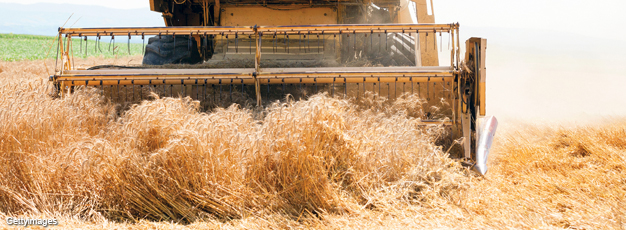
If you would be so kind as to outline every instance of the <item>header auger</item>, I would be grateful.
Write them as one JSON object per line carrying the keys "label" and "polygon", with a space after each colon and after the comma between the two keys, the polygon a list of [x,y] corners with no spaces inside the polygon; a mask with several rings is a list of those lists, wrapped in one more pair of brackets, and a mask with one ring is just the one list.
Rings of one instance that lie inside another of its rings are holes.
{"label": "header auger", "polygon": [[[313,93],[325,91],[332,95],[341,94],[345,97],[358,97],[368,91],[393,99],[404,93],[416,94],[430,103],[446,104],[449,108],[437,117],[429,115],[421,120],[426,124],[442,124],[449,127],[452,133],[451,138],[463,137],[463,156],[481,174],[486,173],[486,160],[497,123],[494,117],[480,118],[485,115],[485,62],[486,39],[472,38],[466,41],[464,61],[460,57],[459,24],[435,24],[433,15],[428,15],[426,0],[386,0],[366,2],[333,1],[269,1],[151,0],[151,10],[162,12],[167,27],[117,28],[59,28],[59,54],[60,67],[50,79],[56,86],[60,95],[71,92],[77,86],[98,87],[112,99],[137,101],[144,99],[146,90],[165,96],[189,96],[196,100],[217,102],[221,106],[234,102],[233,93],[250,96],[259,107],[268,99],[289,94],[303,98]],[[85,40],[86,51],[88,38],[98,41],[103,37],[129,38],[139,37],[143,40],[151,36],[144,52],[143,66],[98,66],[87,68],[74,66],[71,42]],[[440,67],[438,53],[443,51],[444,37],[447,41],[451,59],[447,65]],[[413,23],[410,10],[414,3],[418,23]]]}

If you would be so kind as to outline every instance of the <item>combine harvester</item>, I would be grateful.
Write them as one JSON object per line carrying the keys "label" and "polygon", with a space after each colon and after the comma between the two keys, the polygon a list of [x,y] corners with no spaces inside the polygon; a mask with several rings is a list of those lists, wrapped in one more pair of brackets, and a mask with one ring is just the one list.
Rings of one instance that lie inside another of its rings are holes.
{"label": "combine harvester", "polygon": [[[216,102],[223,106],[233,102],[233,93],[251,96],[258,107],[276,97],[282,98],[286,95],[303,98],[310,94],[325,91],[332,95],[358,97],[369,91],[393,100],[404,92],[415,93],[429,103],[448,105],[444,116],[428,115],[422,119],[424,124],[445,125],[451,130],[450,138],[463,137],[461,155],[475,170],[484,175],[488,153],[497,125],[495,117],[486,117],[485,91],[486,73],[485,69],[486,39],[471,38],[465,42],[464,60],[460,60],[459,24],[434,24],[432,0],[374,0],[368,1],[346,0],[262,0],[150,0],[151,11],[161,12],[166,27],[134,28],[59,28],[59,42],[57,60],[60,64],[50,78],[61,96],[72,91],[77,86],[89,86],[101,88],[110,99],[137,101],[147,97],[146,90],[165,96],[189,96],[196,100]],[[100,41],[102,37],[110,38],[108,46],[115,48],[115,38],[149,40],[144,52],[143,66],[111,66],[75,67],[73,60],[72,42],[80,41],[81,53],[102,52]],[[449,65],[439,66],[439,54],[442,50],[444,36],[450,52]],[[87,48],[91,39],[94,49]]]}

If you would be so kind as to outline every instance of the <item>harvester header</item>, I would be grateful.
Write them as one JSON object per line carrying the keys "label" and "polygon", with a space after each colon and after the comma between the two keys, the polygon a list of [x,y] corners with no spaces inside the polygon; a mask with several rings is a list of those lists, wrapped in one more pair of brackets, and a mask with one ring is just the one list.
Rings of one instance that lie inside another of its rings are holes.
{"label": "harvester header", "polygon": [[[408,10],[395,7],[382,8],[371,2],[364,7],[363,3],[338,2],[334,3],[310,1],[310,6],[304,8],[277,2],[242,1],[236,4],[220,5],[219,1],[151,1],[152,10],[163,12],[166,27],[92,28],[59,28],[59,46],[55,74],[49,78],[56,86],[60,95],[72,92],[75,87],[98,87],[113,100],[144,100],[146,90],[165,96],[189,96],[196,100],[221,102],[224,107],[225,92],[230,95],[230,103],[234,103],[233,93],[250,96],[258,106],[287,94],[305,98],[314,93],[327,91],[331,96],[360,97],[369,91],[392,100],[404,93],[416,94],[430,104],[447,108],[437,115],[429,113],[422,120],[424,124],[441,124],[449,127],[451,136],[463,137],[463,157],[477,166],[477,171],[484,174],[486,158],[497,124],[494,117],[482,122],[480,116],[485,116],[485,73],[486,39],[472,38],[466,41],[464,61],[460,58],[459,23],[435,24],[433,15],[425,15],[425,1],[415,1],[418,19],[422,18],[425,23],[407,23]],[[75,66],[72,42],[81,42],[81,54],[100,51],[99,44],[102,37],[128,39],[130,51],[130,40],[139,38],[144,42],[150,36],[141,66]],[[297,17],[294,12],[308,14],[318,22],[333,22],[336,24],[295,24],[312,18]],[[277,18],[285,17],[291,20],[287,25],[279,25],[270,19],[269,13],[275,13]],[[450,52],[450,59],[445,66],[439,65],[438,54],[442,52]],[[245,13],[265,15],[258,20],[263,24],[249,24],[250,19]],[[382,1],[382,5],[399,5],[400,1]],[[86,48],[89,40],[96,44],[93,50]],[[448,49],[443,51],[444,37],[448,42]],[[267,6],[272,4],[282,6],[278,9]],[[366,23],[380,20],[384,23]],[[126,91],[120,95],[120,88]]]}

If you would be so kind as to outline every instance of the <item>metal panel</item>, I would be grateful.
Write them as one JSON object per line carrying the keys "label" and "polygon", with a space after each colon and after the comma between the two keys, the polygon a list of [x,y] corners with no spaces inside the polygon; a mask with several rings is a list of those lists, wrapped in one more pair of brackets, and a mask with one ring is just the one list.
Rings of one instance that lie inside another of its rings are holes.
{"label": "metal panel", "polygon": [[476,83],[476,87],[475,92],[478,96],[476,98],[476,104],[479,108],[479,112],[480,116],[486,116],[486,56],[487,40],[483,38],[472,37],[466,41],[466,51],[465,60],[470,60],[470,54],[474,56],[474,70],[477,78]]}
{"label": "metal panel", "polygon": [[474,167],[475,170],[482,175],[485,175],[488,169],[487,164],[489,152],[495,135],[498,124],[497,118],[490,116],[484,118],[481,126],[477,133],[478,139],[477,137],[476,155],[475,157],[476,163]]}
{"label": "metal panel", "polygon": [[480,109],[480,115],[485,117],[486,113],[486,56],[487,40],[483,38],[482,38],[479,46],[480,50],[479,51],[478,50],[480,59],[479,60],[479,89],[480,99],[479,103]]}
{"label": "metal panel", "polygon": [[[424,33],[420,33],[420,37],[419,40],[420,42],[421,62],[423,66],[438,66],[439,64],[436,39],[438,34],[434,32],[426,32]],[[435,18],[434,13],[429,16],[427,8],[428,6],[427,1],[431,1],[431,8],[433,8],[431,0],[413,0],[416,4],[417,20],[419,24],[428,23],[435,23]]]}
{"label": "metal panel", "polygon": [[334,67],[330,68],[275,68],[259,69],[258,73],[253,68],[230,69],[133,69],[111,70],[69,70],[62,74],[55,76],[56,82],[64,82],[66,86],[83,85],[151,85],[168,84],[172,85],[187,84],[217,84],[235,79],[235,84],[249,84],[254,83],[255,76],[263,84],[302,83],[333,83],[338,82],[351,83],[400,82],[449,82],[453,81],[454,70],[444,67],[419,68],[413,67],[366,67],[362,68],[348,67]]}
{"label": "metal panel", "polygon": [[153,11],[157,11],[155,8],[155,1],[157,0],[152,0],[148,1],[150,2],[150,10]]}
{"label": "metal panel", "polygon": [[251,26],[255,25],[264,26],[287,25],[300,25],[323,24],[337,24],[337,11],[330,8],[307,8],[288,10],[276,10],[265,7],[258,6],[240,7],[235,7],[223,6],[220,18],[221,25],[226,26]]}

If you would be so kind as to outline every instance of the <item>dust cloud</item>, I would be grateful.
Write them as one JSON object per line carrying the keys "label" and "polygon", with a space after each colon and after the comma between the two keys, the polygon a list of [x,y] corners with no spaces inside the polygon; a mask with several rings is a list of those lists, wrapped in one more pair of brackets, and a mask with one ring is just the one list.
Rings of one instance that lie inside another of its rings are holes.
{"label": "dust cloud", "polygon": [[[572,34],[549,31],[491,28],[465,27],[461,26],[461,42],[471,37],[484,37],[488,39],[487,60],[487,113],[496,116],[500,119],[552,123],[579,123],[586,124],[626,116],[626,68],[623,64],[626,59],[622,56],[626,51],[626,45],[614,40],[593,38]],[[440,55],[440,63],[449,63],[449,54],[445,49]],[[447,46],[445,39],[442,45]],[[462,58],[465,51],[462,47]]]}
{"label": "dust cloud", "polygon": [[[436,22],[441,23],[460,22],[460,44],[471,37],[482,37],[488,39],[487,59],[487,112],[500,118],[522,119],[532,121],[586,123],[626,116],[626,90],[626,70],[624,53],[626,52],[626,37],[623,30],[615,30],[626,18],[618,9],[622,9],[623,2],[610,0],[589,2],[577,1],[525,1],[521,2],[481,0],[473,1],[449,0],[451,1],[435,1]],[[443,55],[447,57],[445,47]]]}

